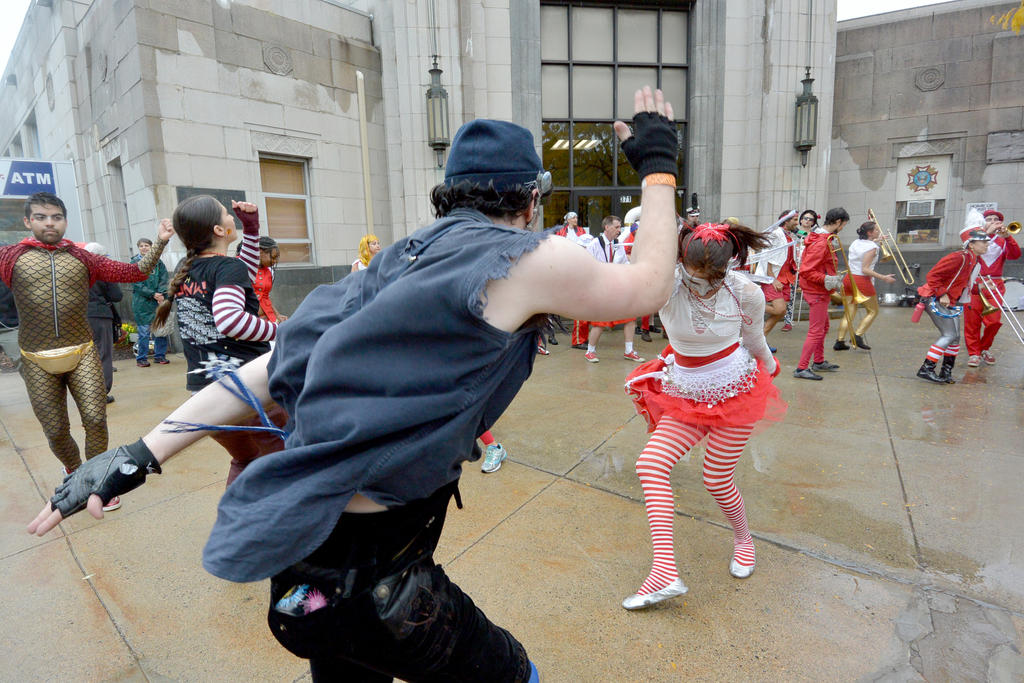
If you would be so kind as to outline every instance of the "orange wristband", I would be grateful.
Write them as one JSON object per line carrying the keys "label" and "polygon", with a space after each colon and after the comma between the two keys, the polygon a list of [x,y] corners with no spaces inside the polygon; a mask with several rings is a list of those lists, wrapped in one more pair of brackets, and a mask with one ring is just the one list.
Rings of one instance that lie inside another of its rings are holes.
{"label": "orange wristband", "polygon": [[667,173],[651,173],[643,178],[642,183],[642,189],[650,185],[665,185],[673,187],[676,187],[676,178],[674,175]]}

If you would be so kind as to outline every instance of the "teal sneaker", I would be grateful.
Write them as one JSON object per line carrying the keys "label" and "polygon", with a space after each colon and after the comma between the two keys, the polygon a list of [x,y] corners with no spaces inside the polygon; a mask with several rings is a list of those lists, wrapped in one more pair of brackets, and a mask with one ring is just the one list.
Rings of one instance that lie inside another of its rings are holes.
{"label": "teal sneaker", "polygon": [[495,443],[488,446],[487,447],[484,459],[480,470],[485,473],[493,473],[499,469],[508,456],[507,452],[500,443]]}

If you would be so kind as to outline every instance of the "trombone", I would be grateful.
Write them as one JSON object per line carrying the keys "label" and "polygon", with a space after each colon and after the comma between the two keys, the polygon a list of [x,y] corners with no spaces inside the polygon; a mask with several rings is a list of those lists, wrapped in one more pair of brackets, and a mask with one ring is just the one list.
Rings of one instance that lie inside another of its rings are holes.
{"label": "trombone", "polygon": [[884,262],[892,260],[896,267],[897,273],[904,283],[909,286],[914,284],[914,278],[909,266],[891,233],[886,231],[882,230],[872,209],[868,209],[868,218],[872,222],[879,228],[881,235],[879,241],[880,260]]}
{"label": "trombone", "polygon": [[[1022,344],[1024,344],[1024,324],[1017,318],[1015,313],[1008,304],[997,286],[989,276],[979,277],[979,292],[986,309],[981,313],[983,315],[999,309],[1004,314],[1004,318]],[[987,290],[988,296],[983,292]]]}
{"label": "trombone", "polygon": [[869,295],[863,294],[858,288],[852,273],[844,247],[838,234],[832,234],[829,239],[829,248],[835,258],[836,253],[841,256],[846,275],[844,279],[848,278],[850,283],[852,295],[851,305],[847,305],[847,301],[842,284],[839,293],[843,300],[844,316],[852,347],[857,348],[855,329],[855,321],[856,307],[870,299]]}

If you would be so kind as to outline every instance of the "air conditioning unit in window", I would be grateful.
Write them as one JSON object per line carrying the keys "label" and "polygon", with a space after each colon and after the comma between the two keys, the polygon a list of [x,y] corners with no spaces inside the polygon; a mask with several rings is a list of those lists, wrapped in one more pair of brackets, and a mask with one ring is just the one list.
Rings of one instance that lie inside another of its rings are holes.
{"label": "air conditioning unit in window", "polygon": [[907,217],[921,217],[933,215],[934,210],[935,200],[921,200],[917,201],[907,201],[906,212]]}

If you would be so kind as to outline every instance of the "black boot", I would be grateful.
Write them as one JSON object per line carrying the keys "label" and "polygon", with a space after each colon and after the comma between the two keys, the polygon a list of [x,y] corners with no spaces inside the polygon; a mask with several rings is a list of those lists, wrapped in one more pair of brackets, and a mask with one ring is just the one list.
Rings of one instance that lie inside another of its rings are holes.
{"label": "black boot", "polygon": [[946,382],[935,373],[935,361],[926,359],[917,372],[917,376],[923,379],[925,379],[934,383],[940,383],[944,384]]}
{"label": "black boot", "polygon": [[838,340],[833,344],[833,349],[837,351],[848,350],[850,347],[846,344],[845,340]]}
{"label": "black boot", "polygon": [[938,377],[946,383],[955,383],[955,381],[951,375],[956,360],[956,356],[945,355],[944,357],[940,372]]}
{"label": "black boot", "polygon": [[550,333],[548,337],[548,343],[552,345],[558,345],[559,342],[558,342],[554,333]]}
{"label": "black boot", "polygon": [[863,337],[855,334],[854,338],[856,345],[859,349],[866,350],[870,350],[871,348],[865,341]]}

